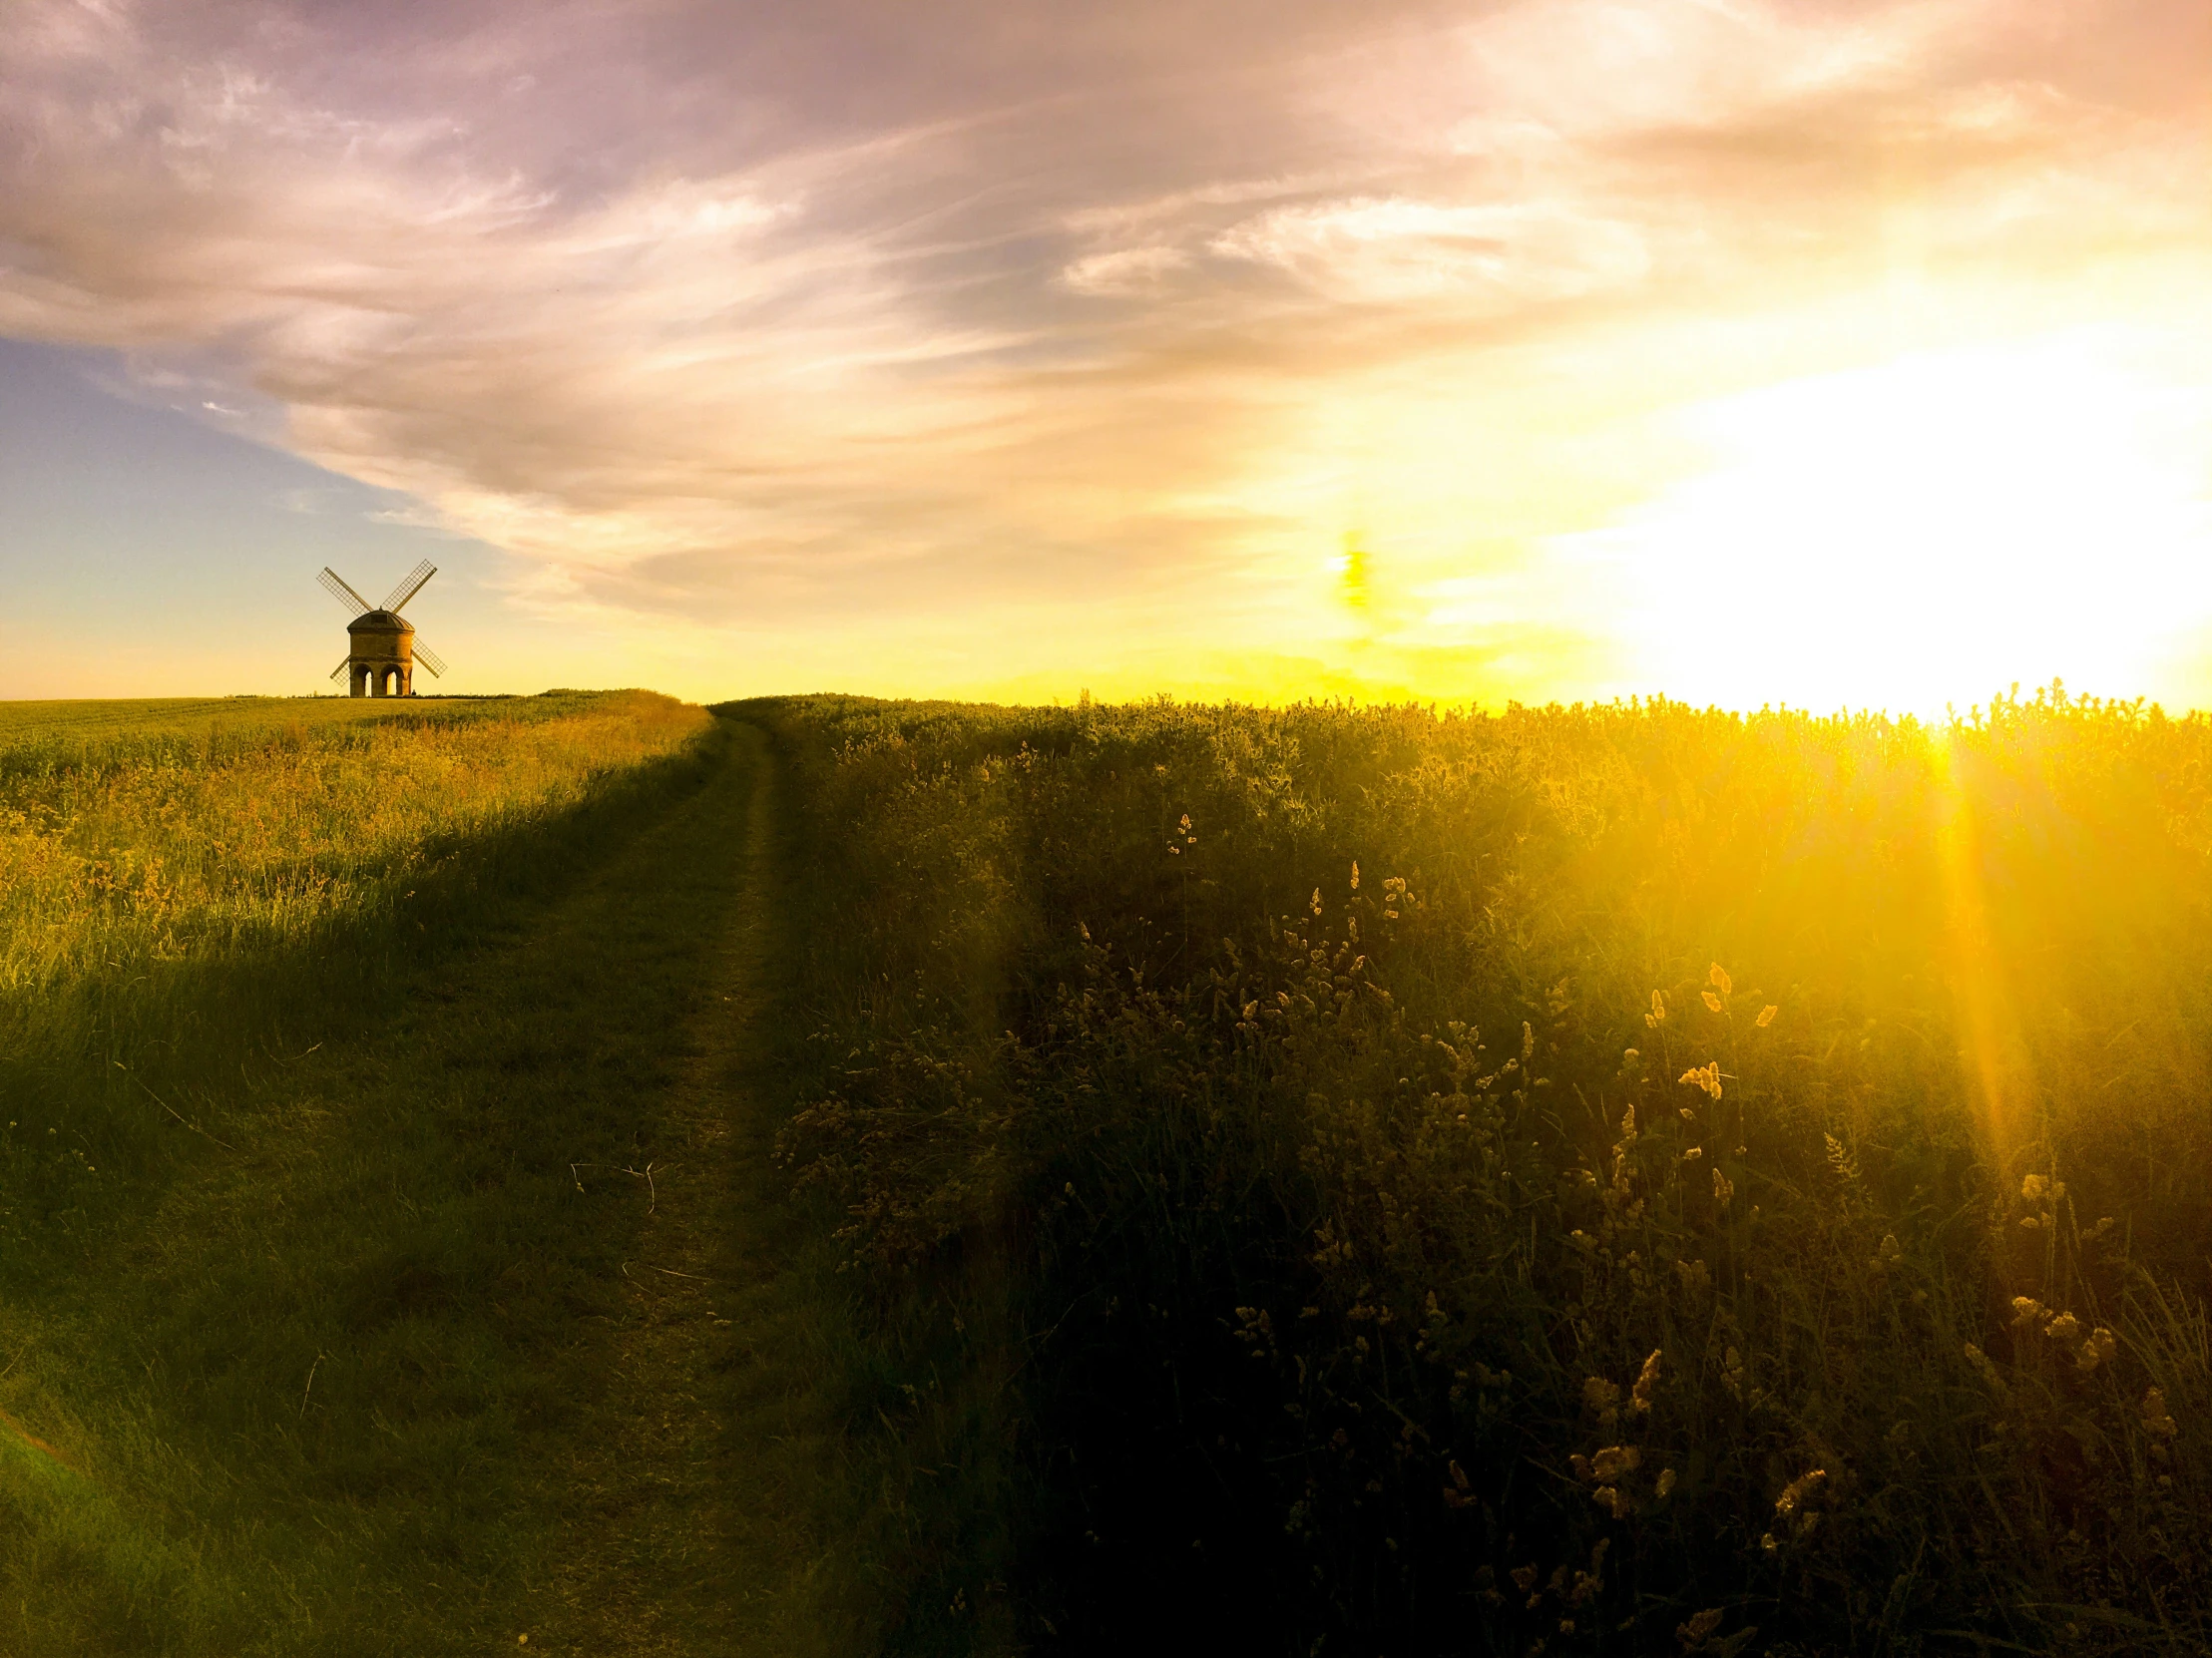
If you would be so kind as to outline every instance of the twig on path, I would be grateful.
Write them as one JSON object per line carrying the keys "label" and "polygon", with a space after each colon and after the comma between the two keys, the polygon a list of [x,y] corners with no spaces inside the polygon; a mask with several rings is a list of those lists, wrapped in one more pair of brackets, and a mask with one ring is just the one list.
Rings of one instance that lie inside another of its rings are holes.
{"label": "twig on path", "polygon": [[622,1166],[585,1162],[571,1162],[572,1179],[580,1193],[585,1191],[577,1171],[584,1167],[592,1167],[626,1174],[636,1178],[646,1178],[649,1186],[649,1216],[657,1210],[657,1189],[654,1179],[654,1170],[668,1172],[681,1165],[664,1165],[650,1161],[644,1170]]}
{"label": "twig on path", "polygon": [[211,1133],[186,1119],[165,1101],[128,1066],[119,1060],[113,1060],[116,1067],[124,1070],[159,1105],[181,1124],[225,1149],[235,1152],[235,1148],[221,1140]]}

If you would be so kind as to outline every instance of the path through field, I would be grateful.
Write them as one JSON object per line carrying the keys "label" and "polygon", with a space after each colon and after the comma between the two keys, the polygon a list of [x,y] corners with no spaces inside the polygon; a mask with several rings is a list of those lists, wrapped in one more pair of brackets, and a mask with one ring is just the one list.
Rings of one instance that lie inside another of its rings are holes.
{"label": "path through field", "polygon": [[774,966],[772,769],[759,731],[725,721],[693,776],[552,899],[517,911],[502,933],[434,961],[391,1018],[234,1087],[231,1096],[157,1102],[201,1126],[188,1172],[151,1197],[152,1213],[85,1276],[99,1291],[32,1310],[27,1368],[37,1426],[86,1471],[31,1471],[52,1490],[19,1544],[36,1590],[0,1608],[0,1651],[439,1653],[526,1650],[599,1655],[841,1652],[868,1641],[841,1505],[854,1478],[824,1380],[839,1374],[837,1320],[792,1285],[805,1274],[769,1151],[775,1108],[763,1027]]}

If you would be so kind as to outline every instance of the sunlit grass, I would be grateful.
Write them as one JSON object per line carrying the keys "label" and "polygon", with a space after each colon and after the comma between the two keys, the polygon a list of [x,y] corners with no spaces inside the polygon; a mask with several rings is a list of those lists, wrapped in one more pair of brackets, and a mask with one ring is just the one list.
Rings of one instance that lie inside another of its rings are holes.
{"label": "sunlit grass", "polygon": [[[818,701],[773,707],[805,781],[821,913],[809,945],[823,1070],[785,1145],[800,1178],[840,1195],[854,1270],[894,1309],[925,1285],[995,1412],[971,1442],[972,1502],[1016,1516],[1028,1625],[1135,1641],[1158,1603],[1223,1645],[1508,1652],[1913,1651],[1943,1639],[2080,1652],[2198,1651],[2212,1625],[2212,1565],[2194,1518],[2212,1496],[2203,1178],[2212,1157],[2212,723],[2048,693],[1956,722],[1711,713],[1666,703],[1445,717],[1406,707],[997,709]],[[975,1408],[940,1385],[944,1421]]]}

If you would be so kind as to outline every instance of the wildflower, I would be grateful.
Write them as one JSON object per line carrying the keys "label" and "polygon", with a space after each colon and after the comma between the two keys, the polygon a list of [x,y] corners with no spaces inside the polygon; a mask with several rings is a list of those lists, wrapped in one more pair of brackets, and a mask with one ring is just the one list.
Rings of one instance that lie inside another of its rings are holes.
{"label": "wildflower", "polygon": [[1613,1412],[1616,1408],[1620,1392],[1618,1385],[1601,1377],[1590,1377],[1585,1382],[1583,1389],[1583,1401],[1585,1408],[1594,1415],[1603,1417]]}
{"label": "wildflower", "polygon": [[1740,1400],[1742,1392],[1744,1369],[1741,1356],[1735,1347],[1730,1346],[1725,1349],[1722,1366],[1722,1380],[1724,1386],[1730,1394]]}
{"label": "wildflower", "polygon": [[2076,1352],[2077,1365],[2084,1372],[2092,1372],[2112,1357],[2116,1351],[2116,1338],[2110,1330],[2097,1326]]}
{"label": "wildflower", "polygon": [[1902,1261],[1902,1250],[1894,1234],[1886,1234],[1881,1241],[1876,1253],[1870,1260],[1870,1268],[1878,1274],[1886,1273]]}
{"label": "wildflower", "polygon": [[2044,1175],[2030,1173],[2024,1177],[2020,1193],[2021,1199],[2032,1201],[2044,1196],[2048,1188],[2048,1181]]}
{"label": "wildflower", "polygon": [[2069,1312],[2060,1315],[2049,1323],[2044,1333],[2052,1339],[2062,1343],[2071,1343],[2080,1331],[2079,1321]]}
{"label": "wildflower", "polygon": [[[1357,891],[1360,883],[1359,868],[1356,860],[1351,863],[1350,887],[1352,891]],[[1188,822],[1187,816],[1183,821],[1187,830]]]}
{"label": "wildflower", "polygon": [[1624,1474],[1634,1471],[1640,1464],[1640,1450],[1632,1446],[1615,1446],[1600,1450],[1589,1459],[1587,1477],[1606,1484],[1617,1483]]}
{"label": "wildflower", "polygon": [[1616,1519],[1623,1517],[1629,1507],[1616,1488],[1611,1486],[1599,1486],[1592,1494],[1594,1501]]}
{"label": "wildflower", "polygon": [[1704,1065],[1686,1070],[1678,1079],[1679,1083],[1697,1085],[1712,1098],[1718,1100],[1722,1095],[1722,1086],[1717,1059]]}
{"label": "wildflower", "polygon": [[1964,1345],[1964,1356],[1986,1383],[2000,1399],[2008,1397],[2008,1391],[1995,1366],[1977,1345],[1970,1343]]}
{"label": "wildflower", "polygon": [[1769,1027],[1780,1012],[1777,1005],[1768,1005],[1762,1009],[1755,1022],[1756,1026],[1761,1029]]}
{"label": "wildflower", "polygon": [[1698,1161],[1702,1156],[1702,1148],[1694,1146],[1685,1150],[1682,1154],[1682,1160],[1686,1162]]}
{"label": "wildflower", "polygon": [[2159,1388],[2151,1387],[2145,1394],[2140,1410],[2146,1432],[2156,1441],[2168,1441],[2178,1435],[2178,1425],[2168,1411],[2164,1394]]}
{"label": "wildflower", "polygon": [[[1604,1589],[1601,1573],[1603,1560],[1610,1547],[1610,1538],[1600,1537],[1592,1548],[1588,1571],[1575,1571],[1573,1585],[1565,1597],[1570,1605],[1578,1606]],[[1571,1623],[1561,1623],[1562,1631],[1571,1632]]]}
{"label": "wildflower", "polygon": [[2015,1324],[2023,1325],[2043,1319],[2047,1311],[2040,1302],[2025,1296],[2019,1296],[2012,1299],[2013,1320]]}
{"label": "wildflower", "polygon": [[1773,1533],[1769,1532],[1762,1535],[1760,1544],[1762,1551],[1771,1554],[1777,1552],[1779,1544]]}
{"label": "wildflower", "polygon": [[1709,990],[1701,993],[1701,999],[1711,1013],[1718,1014],[1723,1013],[1723,1005],[1721,999]]}
{"label": "wildflower", "polygon": [[1657,1496],[1662,1499],[1668,1496],[1677,1483],[1677,1471],[1668,1466],[1659,1473],[1654,1484],[1654,1489]]}
{"label": "wildflower", "polygon": [[1725,1615],[1723,1608],[1712,1608],[1697,1613],[1677,1627],[1677,1639],[1685,1651],[1695,1651],[1718,1628]]}
{"label": "wildflower", "polygon": [[1710,966],[1708,977],[1709,981],[1719,992],[1722,997],[1732,994],[1732,982],[1730,976],[1717,963]]}
{"label": "wildflower", "polygon": [[1813,1468],[1788,1484],[1775,1502],[1775,1513],[1786,1516],[1799,1510],[1816,1494],[1827,1479],[1825,1468]]}
{"label": "wildflower", "polygon": [[1314,891],[1310,902],[1312,914],[1317,917],[1323,915],[1323,902],[1320,889],[1317,887]]}
{"label": "wildflower", "polygon": [[1733,1182],[1717,1167],[1712,1170],[1713,1194],[1716,1203],[1723,1208],[1728,1207],[1734,1192]]}
{"label": "wildflower", "polygon": [[1667,1014],[1666,1004],[1660,992],[1654,990],[1651,994],[1651,1011],[1644,1016],[1647,1027],[1655,1028],[1666,1020]]}
{"label": "wildflower", "polygon": [[1655,1348],[1645,1361],[1631,1392],[1632,1409],[1640,1414],[1649,1414],[1651,1394],[1657,1380],[1663,1351]]}

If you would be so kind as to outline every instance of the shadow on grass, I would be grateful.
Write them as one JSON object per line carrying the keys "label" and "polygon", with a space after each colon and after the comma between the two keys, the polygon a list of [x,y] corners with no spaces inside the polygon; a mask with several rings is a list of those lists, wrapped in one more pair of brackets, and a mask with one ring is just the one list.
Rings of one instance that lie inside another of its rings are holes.
{"label": "shadow on grass", "polygon": [[561,819],[453,849],[402,912],[303,954],[247,957],[159,989],[166,1043],[124,1075],[104,1053],[50,1054],[8,1076],[99,1149],[49,1186],[40,1247],[12,1263],[0,1401],[84,1472],[0,1444],[0,1647],[42,1652],[474,1652],[490,1642],[600,1651],[707,1651],[733,1627],[811,1624],[792,1652],[841,1639],[835,1620],[798,1615],[825,1592],[819,1484],[835,1479],[836,1439],[817,1389],[845,1366],[835,1326],[790,1290],[808,1243],[766,1200],[736,1093],[760,1074],[741,1034],[764,1005],[741,944],[760,769],[750,738],[722,720],[696,751],[620,778]]}

